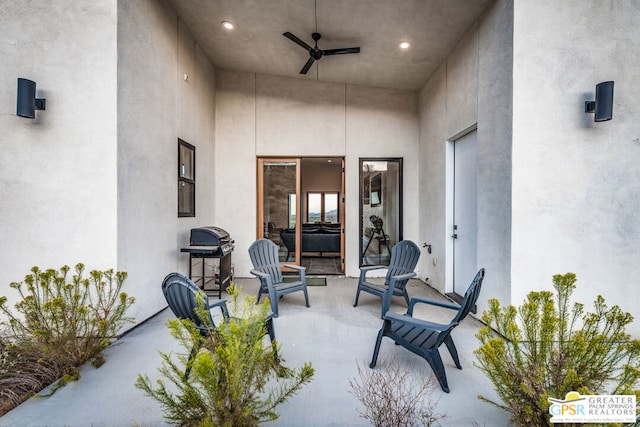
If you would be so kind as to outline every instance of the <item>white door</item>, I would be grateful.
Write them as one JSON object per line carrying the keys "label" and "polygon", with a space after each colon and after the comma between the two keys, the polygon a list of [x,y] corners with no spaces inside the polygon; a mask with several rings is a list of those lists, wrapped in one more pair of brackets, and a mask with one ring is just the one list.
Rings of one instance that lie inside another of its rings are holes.
{"label": "white door", "polygon": [[463,295],[476,273],[477,265],[477,132],[474,131],[454,141],[454,187],[453,226],[452,234],[453,244],[453,292]]}

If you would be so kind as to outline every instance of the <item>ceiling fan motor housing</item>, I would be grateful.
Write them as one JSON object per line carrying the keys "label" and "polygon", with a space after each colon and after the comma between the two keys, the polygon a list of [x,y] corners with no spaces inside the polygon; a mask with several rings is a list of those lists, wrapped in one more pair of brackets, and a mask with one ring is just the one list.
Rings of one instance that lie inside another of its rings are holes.
{"label": "ceiling fan motor housing", "polygon": [[309,52],[310,56],[316,60],[318,60],[322,58],[323,54],[322,50],[319,49],[317,45],[318,40],[322,37],[321,36],[320,34],[316,32],[315,32],[313,33],[312,34],[312,38],[315,42],[315,47],[310,50]]}

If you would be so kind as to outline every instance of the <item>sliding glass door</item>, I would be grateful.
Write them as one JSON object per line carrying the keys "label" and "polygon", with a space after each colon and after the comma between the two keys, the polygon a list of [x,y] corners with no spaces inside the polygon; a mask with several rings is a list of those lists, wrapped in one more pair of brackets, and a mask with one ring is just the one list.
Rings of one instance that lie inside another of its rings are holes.
{"label": "sliding glass door", "polygon": [[369,158],[360,158],[360,265],[388,265],[390,260],[391,248],[402,239],[402,158],[385,158],[381,159]]}
{"label": "sliding glass door", "polygon": [[257,159],[257,238],[268,238],[278,245],[280,262],[307,266],[307,274],[340,274],[344,272],[345,254],[344,233],[345,207],[344,158],[330,157],[284,157],[274,158],[262,157]]}
{"label": "sliding glass door", "polygon": [[279,256],[281,263],[300,264],[300,237],[299,233],[301,220],[299,215],[300,209],[299,205],[300,197],[300,159],[295,158],[287,159],[276,159],[258,158],[258,227],[257,234],[258,238],[266,238],[271,240],[279,246]]}

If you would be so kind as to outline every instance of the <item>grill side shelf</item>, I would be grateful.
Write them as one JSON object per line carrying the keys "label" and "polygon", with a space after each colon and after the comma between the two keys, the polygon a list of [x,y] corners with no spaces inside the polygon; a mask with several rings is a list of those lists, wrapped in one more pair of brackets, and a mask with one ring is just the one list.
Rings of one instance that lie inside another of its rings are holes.
{"label": "grill side shelf", "polygon": [[216,253],[221,248],[218,246],[193,246],[191,247],[181,248],[181,252],[197,254],[208,255],[212,255]]}

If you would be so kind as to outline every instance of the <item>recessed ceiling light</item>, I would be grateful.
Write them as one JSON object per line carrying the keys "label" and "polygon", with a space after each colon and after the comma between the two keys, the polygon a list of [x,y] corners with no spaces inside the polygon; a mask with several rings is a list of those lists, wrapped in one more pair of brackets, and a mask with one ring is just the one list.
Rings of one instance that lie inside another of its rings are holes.
{"label": "recessed ceiling light", "polygon": [[228,21],[222,21],[221,24],[225,29],[230,30],[234,29],[234,24],[232,22]]}
{"label": "recessed ceiling light", "polygon": [[404,41],[400,43],[399,46],[402,49],[408,49],[410,47],[410,43],[406,41]]}

